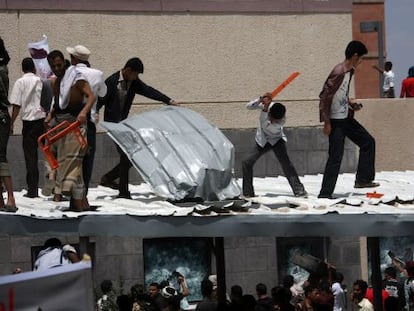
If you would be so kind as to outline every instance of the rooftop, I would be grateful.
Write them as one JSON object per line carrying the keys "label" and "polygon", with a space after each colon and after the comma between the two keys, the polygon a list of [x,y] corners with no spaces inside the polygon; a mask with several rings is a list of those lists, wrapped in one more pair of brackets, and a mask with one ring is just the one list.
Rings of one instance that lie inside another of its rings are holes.
{"label": "rooftop", "polygon": [[[24,197],[25,191],[15,193],[18,210],[15,214],[0,212],[0,227],[9,234],[38,234],[53,233],[59,235],[71,234],[88,235],[132,235],[150,237],[173,236],[218,236],[257,235],[290,236],[301,235],[320,236],[337,234],[342,235],[393,236],[414,234],[414,171],[377,172],[376,179],[380,184],[378,188],[353,189],[355,174],[341,174],[338,179],[334,200],[317,198],[323,175],[306,175],[300,178],[309,194],[307,198],[295,198],[285,178],[281,176],[276,178],[255,178],[254,183],[257,196],[246,201],[240,200],[221,202],[187,203],[182,206],[175,205],[155,195],[147,184],[130,185],[132,200],[116,199],[117,191],[104,187],[90,188],[88,197],[91,205],[99,206],[97,211],[79,213],[68,211],[69,202],[53,202],[50,197],[42,197],[31,199]],[[381,198],[371,198],[367,194],[378,194]]]}

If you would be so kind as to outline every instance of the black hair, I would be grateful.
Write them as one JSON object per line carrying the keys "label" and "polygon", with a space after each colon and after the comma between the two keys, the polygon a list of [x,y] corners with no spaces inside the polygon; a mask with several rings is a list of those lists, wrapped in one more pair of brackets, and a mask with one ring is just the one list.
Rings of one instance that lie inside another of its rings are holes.
{"label": "black hair", "polygon": [[49,63],[49,64],[56,58],[62,58],[60,59],[65,60],[65,58],[62,52],[58,50],[54,50],[52,51],[47,55],[47,59]]}
{"label": "black hair", "polygon": [[233,285],[231,288],[231,296],[234,297],[241,298],[243,295],[243,291],[241,286],[237,285]]}
{"label": "black hair", "polygon": [[388,275],[393,278],[396,278],[397,274],[397,272],[395,268],[391,266],[389,267],[387,267],[384,271],[384,273]]}
{"label": "black hair", "polygon": [[284,287],[290,288],[290,287],[294,285],[294,277],[291,275],[287,275],[285,276],[284,277],[282,283]]}
{"label": "black hair", "polygon": [[387,61],[384,66],[384,69],[387,70],[391,70],[393,65],[391,61]]}
{"label": "black hair", "polygon": [[125,63],[124,69],[129,68],[133,71],[135,71],[139,73],[143,73],[144,71],[144,66],[142,62],[139,58],[135,57],[130,59]]}
{"label": "black hair", "polygon": [[44,248],[53,247],[62,247],[62,242],[57,238],[51,238],[47,240],[46,240],[44,244]]}
{"label": "black hair", "polygon": [[254,310],[254,308],[256,304],[256,300],[253,295],[249,294],[246,294],[242,296],[242,303],[244,307],[244,310]]}
{"label": "black hair", "polygon": [[353,285],[355,286],[355,285],[359,286],[360,289],[364,297],[368,288],[368,285],[366,281],[359,279],[360,280],[356,280]]}
{"label": "black hair", "polygon": [[132,310],[133,305],[133,301],[132,300],[129,296],[124,294],[117,297],[116,302],[119,308],[118,310],[120,311],[124,311],[128,310],[128,311]]}
{"label": "black hair", "polygon": [[414,66],[413,66],[409,68],[408,73],[408,77],[414,77]]}
{"label": "black hair", "polygon": [[206,279],[203,279],[201,283],[201,292],[203,297],[210,297],[212,295],[213,289],[213,284],[210,280]]}
{"label": "black hair", "polygon": [[288,305],[292,297],[292,293],[291,292],[287,287],[280,286],[276,286],[271,289],[271,293],[272,299],[274,304],[283,305]]}
{"label": "black hair", "polygon": [[259,296],[262,295],[266,295],[267,293],[267,289],[266,285],[262,283],[258,283],[256,286],[256,291]]}
{"label": "black hair", "polygon": [[343,282],[344,278],[343,274],[340,272],[335,272],[334,275],[333,280],[338,282],[341,283]]}
{"label": "black hair", "polygon": [[28,57],[27,57],[22,60],[22,70],[24,73],[31,72],[35,72],[35,65],[32,58]]}
{"label": "black hair", "polygon": [[368,51],[364,43],[360,42],[362,41],[353,40],[348,44],[345,51],[345,55],[346,59],[350,59],[353,55],[357,54],[358,56],[362,56],[368,53]]}
{"label": "black hair", "polygon": [[9,55],[5,47],[3,39],[0,36],[0,65],[7,65],[9,63],[10,59]]}
{"label": "black hair", "polygon": [[283,104],[279,103],[274,103],[270,108],[269,112],[270,116],[276,119],[281,119],[285,116],[286,110],[285,106]]}
{"label": "black hair", "polygon": [[177,310],[177,311],[180,310],[180,302],[181,300],[179,296],[172,296],[167,299],[167,306],[168,306],[174,310],[174,311]]}
{"label": "black hair", "polygon": [[111,291],[112,289],[112,281],[110,280],[104,280],[102,281],[100,286],[103,293],[105,294]]}

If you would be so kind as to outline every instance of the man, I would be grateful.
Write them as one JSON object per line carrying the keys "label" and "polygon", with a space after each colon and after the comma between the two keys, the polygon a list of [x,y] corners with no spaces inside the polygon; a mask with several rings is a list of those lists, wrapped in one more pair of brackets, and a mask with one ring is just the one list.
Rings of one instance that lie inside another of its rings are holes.
{"label": "man", "polygon": [[[10,132],[11,119],[8,110],[10,104],[8,100],[9,81],[8,74],[8,68],[7,66],[10,60],[8,53],[5,47],[3,39],[0,36],[0,180],[0,211],[9,212],[16,212],[17,210],[14,196],[9,164],[7,160],[7,148]],[[3,194],[3,187],[3,183],[7,192],[7,200],[5,204]]]}
{"label": "man", "polygon": [[267,292],[267,288],[265,284],[261,283],[259,283],[256,285],[257,303],[255,307],[255,311],[270,311],[274,309],[273,307],[273,303],[272,298],[268,296]]}
{"label": "man", "polygon": [[57,238],[51,238],[46,240],[42,249],[37,256],[34,265],[34,270],[43,271],[48,269],[65,265],[75,263],[80,261],[80,259],[75,248],[69,244],[63,245],[61,241]]}
{"label": "man", "polygon": [[104,280],[101,282],[100,289],[101,287],[102,296],[97,300],[96,307],[96,311],[100,311],[117,310],[116,297],[115,293],[113,289],[113,284],[111,280]]}
{"label": "man", "polygon": [[383,289],[388,293],[390,297],[394,297],[397,299],[398,305],[398,310],[403,310],[405,305],[405,301],[404,288],[403,284],[398,281],[397,278],[397,271],[395,267],[389,266],[384,271]]}
{"label": "man", "polygon": [[368,284],[363,280],[356,280],[353,285],[352,300],[356,306],[358,311],[374,311],[373,305],[371,303],[366,297],[365,299],[366,292],[368,288]]}
{"label": "man", "polygon": [[304,197],[307,195],[303,185],[300,181],[296,170],[287,153],[286,144],[287,139],[282,128],[285,122],[285,116],[286,110],[285,106],[280,103],[276,103],[272,102],[272,97],[270,93],[265,93],[263,96],[251,101],[247,104],[246,108],[251,110],[256,109],[260,109],[259,126],[256,131],[255,144],[246,158],[242,161],[243,177],[243,195],[246,197],[255,197],[253,185],[253,167],[255,163],[261,156],[270,151],[273,151],[279,162],[295,196]]}
{"label": "man", "polygon": [[23,124],[22,131],[22,135],[23,139],[22,143],[26,167],[26,172],[27,192],[24,196],[31,198],[38,197],[39,172],[38,165],[38,145],[37,141],[38,137],[44,133],[44,121],[46,114],[41,105],[42,82],[40,78],[36,75],[36,71],[34,63],[32,59],[28,57],[22,60],[22,66],[23,76],[16,81],[12,89],[9,100],[13,107],[11,121],[11,132],[13,133],[14,122],[21,110],[21,119]]}
{"label": "man", "polygon": [[354,111],[360,110],[363,106],[349,99],[349,89],[352,77],[355,69],[360,63],[364,55],[368,52],[366,47],[361,41],[351,41],[346,48],[345,53],[346,59],[341,63],[335,66],[329,75],[320,94],[320,121],[324,122],[323,133],[329,136],[329,156],[326,165],[321,188],[319,198],[332,198],[339,172],[344,150],[345,137],[347,137],[360,147],[358,166],[354,188],[370,188],[379,186],[379,184],[373,181],[375,176],[375,140],[361,124],[353,118]]}
{"label": "man", "polygon": [[[55,117],[57,125],[64,121],[74,122],[79,121],[81,134],[85,136],[87,117],[95,101],[95,97],[85,77],[73,66],[66,71],[64,57],[61,51],[55,50],[50,52],[47,58],[50,66],[57,79],[53,83],[55,102],[53,109],[46,120],[49,121],[52,115]],[[56,176],[56,184],[55,193],[57,189],[64,195],[71,197],[71,210],[78,212],[84,211],[90,209],[86,196],[82,174],[82,161],[85,154],[86,148],[81,148],[75,136],[76,135],[66,135],[56,142],[57,153],[59,164]]]}
{"label": "man", "polygon": [[195,309],[197,311],[215,311],[217,307],[217,301],[212,297],[213,293],[213,283],[208,279],[203,279],[201,282],[201,293],[203,297],[203,298],[197,305]]}
{"label": "man", "polygon": [[346,293],[343,289],[342,283],[344,279],[344,277],[342,273],[336,271],[333,276],[332,291],[332,292],[334,296],[334,306],[333,311],[341,311],[346,310]]}
{"label": "man", "polygon": [[414,66],[413,66],[409,68],[408,72],[408,76],[402,82],[400,96],[400,98],[405,98],[403,97],[409,98],[414,97]]}
{"label": "man", "polygon": [[383,84],[383,97],[388,98],[395,98],[395,93],[394,89],[395,83],[395,75],[392,69],[393,64],[389,61],[387,61],[384,66],[384,68],[381,68],[376,65],[371,66],[382,74],[384,79]]}
{"label": "man", "polygon": [[105,96],[107,89],[103,79],[103,74],[100,70],[89,68],[89,64],[88,60],[90,55],[89,49],[82,45],[78,45],[74,47],[67,47],[67,51],[69,52],[71,64],[80,72],[85,76],[96,98],[87,121],[87,132],[88,150],[83,161],[83,176],[85,185],[86,193],[88,192],[89,184],[91,178],[96,147],[96,124],[98,121],[98,116],[96,112],[96,106],[98,97],[102,97]]}
{"label": "man", "polygon": [[153,306],[156,310],[160,311],[167,307],[167,303],[166,299],[162,296],[160,290],[160,286],[159,284],[154,282],[149,285],[148,292],[150,299],[151,306]]}
{"label": "man", "polygon": [[407,277],[404,282],[405,304],[406,302],[405,309],[405,310],[409,311],[413,311],[414,309],[414,261],[409,261],[407,262],[406,263],[406,271]]}
{"label": "man", "polygon": [[309,285],[304,288],[304,291],[305,299],[301,302],[296,305],[296,310],[300,311],[317,310],[318,310],[318,301],[320,293],[318,287],[315,285]]}
{"label": "man", "polygon": [[[102,106],[105,106],[104,117],[104,121],[118,123],[127,118],[134,98],[136,93],[155,100],[160,101],[169,105],[177,105],[177,102],[150,86],[146,85],[143,81],[139,79],[138,75],[144,72],[144,66],[140,59],[135,57],[128,60],[123,69],[114,73],[105,80],[107,87],[107,92],[106,96],[98,101],[97,109],[99,110]],[[120,162],[110,171],[105,174],[101,179],[101,185],[113,188],[119,190],[119,198],[131,199],[128,186],[129,180],[129,170],[132,165],[125,153],[117,146],[118,153],[120,154]],[[119,178],[119,184],[114,182]]]}

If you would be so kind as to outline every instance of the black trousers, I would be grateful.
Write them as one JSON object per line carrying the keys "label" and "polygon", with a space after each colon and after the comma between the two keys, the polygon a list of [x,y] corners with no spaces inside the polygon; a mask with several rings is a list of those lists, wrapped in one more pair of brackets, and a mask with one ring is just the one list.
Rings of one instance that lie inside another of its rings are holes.
{"label": "black trousers", "polygon": [[33,121],[23,121],[22,134],[22,143],[26,167],[26,181],[28,189],[28,196],[38,196],[39,177],[38,160],[38,137],[43,134],[45,130],[44,125],[44,119],[40,119]]}
{"label": "black trousers", "polygon": [[112,169],[103,176],[104,177],[109,181],[113,181],[119,178],[119,194],[122,195],[128,195],[129,193],[129,186],[128,188],[129,180],[129,170],[132,166],[132,164],[125,153],[122,150],[117,144],[116,146],[117,150],[120,156],[120,162]]}
{"label": "black trousers", "polygon": [[0,111],[0,162],[8,163],[7,162],[7,148],[10,132],[10,127],[11,119],[8,113],[8,111]]}
{"label": "black trousers", "polygon": [[331,195],[334,191],[339,173],[344,151],[345,136],[347,137],[360,148],[359,153],[359,158],[356,176],[356,180],[363,183],[372,181],[375,177],[375,140],[363,126],[358,121],[353,118],[346,118],[348,119],[339,120],[331,119],[331,132],[329,136],[329,154],[324,173],[320,195]]}
{"label": "black trousers", "polygon": [[263,147],[256,144],[249,153],[249,155],[242,161],[243,179],[243,195],[250,196],[254,196],[253,179],[253,167],[256,161],[263,155],[268,152],[272,150],[280,163],[285,176],[288,180],[293,192],[296,194],[304,191],[304,186],[300,181],[297,173],[295,168],[289,158],[286,147],[286,142],[282,139],[281,139],[273,146],[268,143]]}

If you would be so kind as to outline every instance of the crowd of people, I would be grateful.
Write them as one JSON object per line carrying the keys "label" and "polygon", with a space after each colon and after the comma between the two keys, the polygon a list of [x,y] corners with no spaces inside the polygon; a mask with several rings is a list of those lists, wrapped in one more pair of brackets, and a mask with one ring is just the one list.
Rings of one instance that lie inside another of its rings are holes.
{"label": "crowd of people", "polygon": [[[224,295],[220,288],[215,274],[207,276],[200,282],[200,290],[202,298],[195,301],[190,301],[191,289],[187,285],[186,278],[180,273],[175,271],[170,275],[177,280],[171,283],[171,277],[158,283],[152,281],[146,289],[143,284],[136,284],[131,287],[128,294],[118,293],[114,288],[111,280],[105,280],[101,282],[100,288],[96,293],[96,311],[183,311],[187,310],[206,311],[341,311],[350,310],[371,311],[378,310],[375,308],[374,289],[364,280],[360,279],[353,281],[351,289],[344,283],[344,275],[330,264],[321,261],[318,265],[305,268],[309,273],[306,280],[298,279],[291,275],[287,275],[280,279],[280,284],[269,289],[263,282],[255,285],[255,293],[245,293],[242,287],[238,284],[230,286],[230,293]],[[392,263],[383,270],[383,277],[381,286],[382,310],[387,311],[414,311],[414,261],[396,262],[393,255]],[[46,240],[43,246],[36,255],[33,267],[34,271],[42,271],[83,261],[92,260],[86,253],[80,256],[76,248],[69,244],[63,244],[57,237]],[[20,268],[16,268],[12,274],[23,272]]]}
{"label": "crowd of people", "polygon": [[[110,280],[103,281],[101,285],[101,294],[97,300],[96,311],[112,311],[116,310],[123,311],[182,311],[187,310],[210,311],[342,311],[349,310],[372,311],[376,310],[374,301],[373,288],[368,286],[366,281],[359,279],[353,282],[351,292],[347,292],[347,286],[343,284],[344,278],[343,274],[334,270],[328,278],[317,278],[313,276],[300,285],[295,283],[293,275],[285,276],[281,284],[270,289],[263,283],[258,283],[255,288],[255,293],[245,293],[240,285],[233,285],[224,302],[217,299],[217,284],[211,280],[211,276],[202,280],[200,285],[203,299],[193,303],[191,308],[183,307],[179,301],[190,293],[187,288],[185,293],[171,287],[166,283],[151,283],[146,292],[143,285],[135,284],[127,295],[116,295]],[[384,277],[382,287],[382,311],[408,311],[413,310],[414,298],[414,262],[408,262],[407,267],[407,276],[404,282],[397,277],[397,270],[392,266],[387,267],[384,272]]]}
{"label": "crowd of people", "polygon": [[[14,198],[10,170],[6,155],[9,136],[13,131],[15,122],[19,114],[22,121],[23,150],[26,166],[27,198],[35,198],[39,196],[38,142],[38,138],[50,129],[62,129],[77,122],[81,135],[86,138],[86,144],[79,143],[77,135],[66,135],[59,139],[51,148],[52,154],[58,161],[57,169],[49,168],[47,181],[42,194],[47,196],[53,194],[53,201],[70,200],[70,210],[78,212],[94,209],[88,203],[87,194],[92,173],[96,143],[96,125],[99,121],[99,109],[104,108],[104,121],[117,123],[127,118],[135,95],[139,94],[169,105],[177,105],[177,102],[154,88],[144,83],[137,75],[144,73],[144,65],[138,57],[130,58],[122,68],[104,80],[102,71],[91,67],[89,62],[90,50],[82,45],[67,48],[68,60],[60,50],[54,50],[47,54],[47,60],[52,71],[49,79],[43,82],[37,74],[33,58],[27,57],[22,60],[23,75],[14,84],[9,97],[9,83],[7,67],[10,59],[2,39],[0,38],[0,121],[0,178],[8,194],[7,201],[0,200],[0,211],[15,212],[17,208]],[[132,165],[127,156],[120,148],[116,146],[120,156],[119,164],[102,176],[100,184],[119,190],[119,198],[131,199],[128,187],[128,171]],[[12,106],[11,117],[8,109]],[[0,194],[3,195],[3,188],[0,188]]]}

